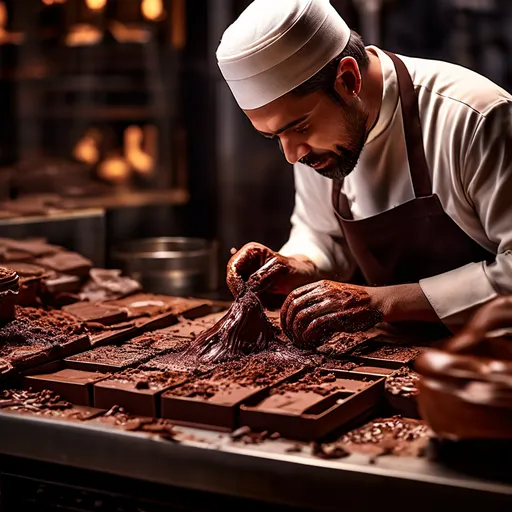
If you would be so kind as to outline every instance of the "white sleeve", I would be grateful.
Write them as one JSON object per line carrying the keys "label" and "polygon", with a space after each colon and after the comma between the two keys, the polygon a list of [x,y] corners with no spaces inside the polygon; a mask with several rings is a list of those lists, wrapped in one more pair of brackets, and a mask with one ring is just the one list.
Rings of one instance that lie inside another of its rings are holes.
{"label": "white sleeve", "polygon": [[292,227],[289,239],[279,252],[286,256],[303,255],[309,258],[317,267],[321,271],[333,274],[335,278],[341,281],[349,279],[354,271],[355,265],[344,242],[341,229],[335,215],[332,203],[332,180],[323,177],[310,168],[299,163],[294,165],[295,195],[295,205],[291,220]]}
{"label": "white sleeve", "polygon": [[496,261],[489,264],[482,262],[473,263],[446,273],[420,281],[420,286],[438,315],[448,327],[456,328],[465,323],[476,307],[500,295],[512,294],[512,102],[501,102],[496,105],[480,120],[461,166],[461,178],[467,198],[477,214],[489,240],[497,247]]}

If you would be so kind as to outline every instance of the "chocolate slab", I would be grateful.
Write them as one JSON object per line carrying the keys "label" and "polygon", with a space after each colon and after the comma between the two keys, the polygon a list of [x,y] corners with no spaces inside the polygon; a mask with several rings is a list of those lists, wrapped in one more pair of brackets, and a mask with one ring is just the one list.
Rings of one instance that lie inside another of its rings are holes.
{"label": "chocolate slab", "polygon": [[23,308],[16,306],[16,319],[1,325],[0,330],[0,357],[19,370],[30,368],[60,357],[65,357],[90,347],[90,343],[84,325],[65,313],[58,311],[48,311],[32,308]]}
{"label": "chocolate slab", "polygon": [[58,295],[64,293],[74,294],[80,290],[81,283],[79,277],[74,275],[53,272],[47,278],[43,279],[43,291],[51,295]]}
{"label": "chocolate slab", "polygon": [[81,278],[86,278],[93,265],[90,260],[75,252],[62,251],[53,255],[35,260],[37,264],[47,269],[53,270],[59,273],[75,275]]}
{"label": "chocolate slab", "polygon": [[385,376],[390,375],[396,371],[396,366],[395,362],[384,361],[374,361],[373,364],[369,365],[362,361],[344,359],[344,360],[329,359],[321,365],[323,369],[332,370],[343,370],[353,372],[381,376]]}
{"label": "chocolate slab", "polygon": [[274,355],[264,354],[247,357],[243,360],[217,365],[213,371],[206,376],[191,378],[189,382],[165,392],[161,399],[161,411],[162,417],[170,419],[176,423],[184,425],[202,426],[211,429],[228,431],[234,429],[238,424],[238,412],[240,404],[267,387],[302,369],[298,365],[278,358]]}
{"label": "chocolate slab", "polygon": [[94,385],[94,403],[96,407],[108,409],[115,405],[120,406],[128,412],[139,415],[153,417],[159,417],[160,396],[162,392],[184,382],[188,376],[186,372],[156,371],[147,371],[135,368],[126,370],[110,377]]}
{"label": "chocolate slab", "polygon": [[124,322],[106,327],[98,326],[98,328],[94,328],[89,325],[90,332],[89,336],[91,346],[94,347],[112,344],[117,344],[133,338],[139,331],[134,322]]}
{"label": "chocolate slab", "polygon": [[384,380],[376,376],[357,374],[336,370],[330,371],[318,369],[313,374],[295,375],[278,385],[262,391],[245,402],[240,408],[240,424],[246,425],[255,430],[276,431],[285,437],[301,440],[314,440],[319,439],[368,412],[379,403],[382,395]]}
{"label": "chocolate slab", "polygon": [[55,254],[64,250],[62,247],[50,244],[49,244],[43,239],[31,239],[19,240],[4,238],[0,240],[0,245],[1,245],[11,251],[16,251],[22,254],[28,254],[34,258],[38,258]]}
{"label": "chocolate slab", "polygon": [[101,372],[106,373],[119,371],[131,367],[138,366],[156,355],[158,352],[154,349],[124,343],[123,345],[112,345],[100,346],[79,354],[69,357],[65,359],[65,366],[68,368],[94,372]]}
{"label": "chocolate slab", "polygon": [[35,391],[51,390],[66,400],[76,405],[93,406],[92,396],[94,383],[106,378],[105,374],[97,372],[89,372],[65,368],[51,373],[45,373],[26,376],[23,379],[23,387]]}
{"label": "chocolate slab", "polygon": [[373,363],[377,361],[386,361],[395,364],[396,369],[416,359],[426,348],[421,346],[408,346],[389,344],[375,341],[369,343],[363,347],[356,350],[350,353],[350,357],[355,357],[360,361],[364,361],[368,363]]}
{"label": "chocolate slab", "polygon": [[51,390],[37,391],[32,391],[20,389],[9,389],[0,391],[0,413],[28,414],[43,418],[73,421],[85,421],[91,419],[104,413],[105,411],[85,406],[74,405],[69,402],[64,400],[57,394]]}
{"label": "chocolate slab", "polygon": [[85,302],[79,302],[62,307],[62,310],[74,316],[84,322],[95,322],[107,326],[124,322],[128,317],[128,312],[124,309],[114,306],[110,306],[102,304],[96,304],[83,301]]}

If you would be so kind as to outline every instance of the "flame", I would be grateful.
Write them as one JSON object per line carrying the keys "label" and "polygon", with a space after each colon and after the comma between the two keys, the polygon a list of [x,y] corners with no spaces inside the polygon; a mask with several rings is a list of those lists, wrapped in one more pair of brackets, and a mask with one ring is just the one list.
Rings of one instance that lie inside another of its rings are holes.
{"label": "flame", "polygon": [[163,0],[142,0],[141,7],[141,11],[144,17],[149,20],[154,21],[161,19],[164,14]]}
{"label": "flame", "polygon": [[8,15],[6,7],[4,3],[5,2],[0,2],[0,30],[4,31],[3,30],[7,24],[8,19]]}
{"label": "flame", "polygon": [[88,8],[95,11],[99,11],[103,9],[106,6],[107,0],[85,0],[86,4]]}
{"label": "flame", "polygon": [[[132,125],[125,130],[124,143],[124,150],[126,159],[131,165],[135,171],[143,175],[150,175],[154,166],[154,156],[142,146],[145,138],[144,133],[140,126]],[[149,150],[153,153],[154,149],[156,134],[153,127],[146,127],[146,134],[146,143],[149,147]]]}

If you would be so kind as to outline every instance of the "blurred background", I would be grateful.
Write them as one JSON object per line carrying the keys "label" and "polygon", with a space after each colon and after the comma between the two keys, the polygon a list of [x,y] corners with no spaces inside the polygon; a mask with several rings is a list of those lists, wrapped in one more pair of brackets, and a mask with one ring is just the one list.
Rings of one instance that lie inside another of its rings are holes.
{"label": "blurred background", "polygon": [[[85,253],[98,264],[109,264],[113,249],[119,242],[142,237],[173,236],[200,237],[218,241],[219,269],[227,262],[230,250],[254,239],[276,249],[286,241],[293,202],[293,173],[275,144],[258,136],[235,103],[218,70],[214,53],[223,31],[250,2],[240,0],[0,0],[0,236],[47,236],[53,241]],[[472,68],[510,90],[512,78],[509,62],[512,51],[512,2],[508,0],[331,0],[350,26],[362,34],[364,41],[406,55],[447,60]]]}

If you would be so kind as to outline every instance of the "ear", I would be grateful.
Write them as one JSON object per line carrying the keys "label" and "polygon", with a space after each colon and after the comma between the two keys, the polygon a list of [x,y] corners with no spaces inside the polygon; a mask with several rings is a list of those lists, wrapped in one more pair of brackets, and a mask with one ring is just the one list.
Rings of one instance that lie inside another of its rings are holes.
{"label": "ear", "polygon": [[356,60],[352,57],[345,57],[339,62],[336,75],[335,88],[338,93],[347,104],[352,102],[355,97],[359,96],[362,85],[362,79],[360,70]]}

